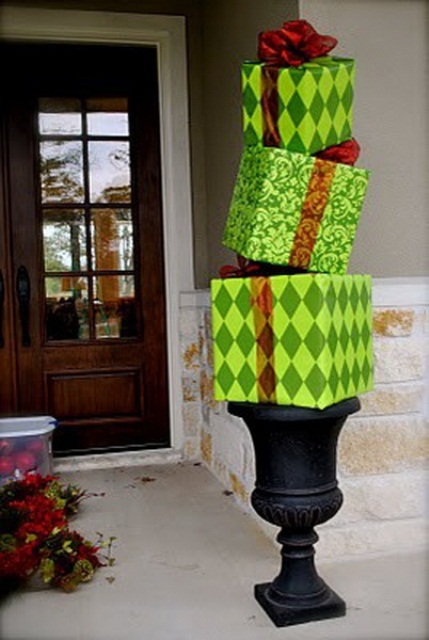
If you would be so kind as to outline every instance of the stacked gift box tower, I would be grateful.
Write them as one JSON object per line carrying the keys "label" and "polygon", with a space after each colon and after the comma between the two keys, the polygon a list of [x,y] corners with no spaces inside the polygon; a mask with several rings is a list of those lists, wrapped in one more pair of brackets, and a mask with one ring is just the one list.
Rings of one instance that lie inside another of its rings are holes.
{"label": "stacked gift box tower", "polygon": [[211,300],[214,349],[214,394],[216,400],[290,405],[323,409],[332,404],[370,390],[373,385],[371,275],[347,275],[347,268],[368,184],[369,171],[354,166],[359,154],[359,146],[352,134],[355,63],[353,59],[327,55],[337,44],[335,37],[320,35],[305,19],[285,22],[281,29],[259,34],[258,61],[242,63],[242,103],[244,142],[238,173],[224,230],[223,243],[238,255],[238,266],[225,265],[211,282]]}

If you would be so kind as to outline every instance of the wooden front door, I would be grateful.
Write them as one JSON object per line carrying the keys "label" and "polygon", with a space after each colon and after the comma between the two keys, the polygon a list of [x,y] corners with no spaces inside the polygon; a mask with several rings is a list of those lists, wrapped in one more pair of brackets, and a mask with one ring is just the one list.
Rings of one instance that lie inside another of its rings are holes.
{"label": "wooden front door", "polygon": [[2,43],[2,59],[11,63],[2,67],[3,89],[0,105],[1,127],[0,260],[0,415],[52,414],[60,423],[54,435],[54,453],[63,455],[169,445],[169,424],[160,160],[160,144],[156,49],[152,47]]}

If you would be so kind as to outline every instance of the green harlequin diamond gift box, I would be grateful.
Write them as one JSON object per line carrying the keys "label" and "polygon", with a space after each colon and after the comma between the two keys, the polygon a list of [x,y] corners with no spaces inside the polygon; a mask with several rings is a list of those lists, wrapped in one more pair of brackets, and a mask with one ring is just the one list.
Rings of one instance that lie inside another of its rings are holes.
{"label": "green harlequin diamond gift box", "polygon": [[373,381],[371,275],[353,275],[301,274],[257,277],[213,279],[211,283],[211,298],[214,368],[214,395],[216,400],[259,402],[317,408],[322,409],[334,403],[372,389]]}
{"label": "green harlequin diamond gift box", "polygon": [[257,62],[245,62],[241,65],[242,85],[242,105],[244,140],[245,145],[261,144],[278,147],[305,154],[311,154],[350,139],[352,135],[354,86],[355,82],[355,63],[354,59],[325,56],[304,63],[297,67],[279,67]]}
{"label": "green harlequin diamond gift box", "polygon": [[347,269],[369,179],[369,170],[271,147],[254,145],[244,147],[232,196],[222,240],[223,244],[235,252],[251,260],[279,265],[287,265],[315,272],[345,274]]}

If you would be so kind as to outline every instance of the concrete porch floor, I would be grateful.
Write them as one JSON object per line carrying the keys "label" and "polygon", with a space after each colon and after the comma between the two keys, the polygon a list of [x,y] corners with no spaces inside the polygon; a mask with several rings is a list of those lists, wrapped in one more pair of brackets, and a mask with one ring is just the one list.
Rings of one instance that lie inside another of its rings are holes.
{"label": "concrete porch floor", "polygon": [[277,639],[311,640],[427,640],[429,636],[427,609],[427,559],[424,554],[388,556],[369,557],[326,564],[316,560],[319,573],[332,588],[345,599],[348,607],[346,617],[281,628],[276,628],[253,597],[253,584],[271,580],[280,568],[279,550],[253,519],[236,505],[232,496],[225,495],[222,485],[201,464],[175,463],[88,470],[60,473],[61,481],[76,483],[89,492],[99,494],[84,501],[79,513],[70,524],[90,540],[96,539],[96,532],[118,537],[113,549],[116,564],[97,571],[93,581],[68,594],[53,590],[31,591],[12,596],[0,608],[0,637],[4,640],[269,640]]}

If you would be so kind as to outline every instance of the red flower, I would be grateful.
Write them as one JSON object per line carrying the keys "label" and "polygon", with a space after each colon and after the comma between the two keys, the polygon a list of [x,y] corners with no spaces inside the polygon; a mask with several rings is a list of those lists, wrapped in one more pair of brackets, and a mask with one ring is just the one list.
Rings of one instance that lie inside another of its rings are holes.
{"label": "red flower", "polygon": [[353,137],[351,140],[341,143],[341,144],[332,146],[322,151],[312,154],[316,157],[321,159],[353,166],[356,162],[360,153],[360,146],[356,140]]}
{"label": "red flower", "polygon": [[38,542],[34,541],[33,542],[20,546],[12,551],[4,552],[0,552],[0,577],[4,576],[6,577],[15,576],[23,580],[36,570],[39,563],[39,560],[36,547]]}
{"label": "red flower", "polygon": [[321,35],[305,20],[294,20],[284,23],[282,29],[263,32],[258,35],[258,57],[260,61],[268,64],[282,66],[298,66],[317,57],[324,56],[336,46],[338,41],[336,38],[326,35]]}
{"label": "red flower", "polygon": [[39,538],[49,535],[52,530],[56,527],[62,527],[66,525],[66,518],[62,509],[56,508],[54,501],[43,494],[29,495],[24,501],[14,501],[10,503],[10,506],[22,512],[24,521],[15,533],[17,539],[25,541],[28,535],[35,535]]}
{"label": "red flower", "polygon": [[[67,517],[76,513],[79,503],[86,494],[74,485],[62,486],[54,476],[40,476],[36,474],[26,474],[23,479],[10,482],[0,488],[0,592],[10,579],[24,581],[38,571],[44,581],[67,592],[74,590],[81,583],[90,581],[95,571],[104,565],[99,554],[101,547],[107,544],[102,542],[101,533],[98,546],[88,541],[79,533],[68,528]],[[108,559],[111,565],[110,551],[113,537],[108,545],[109,554]]]}

